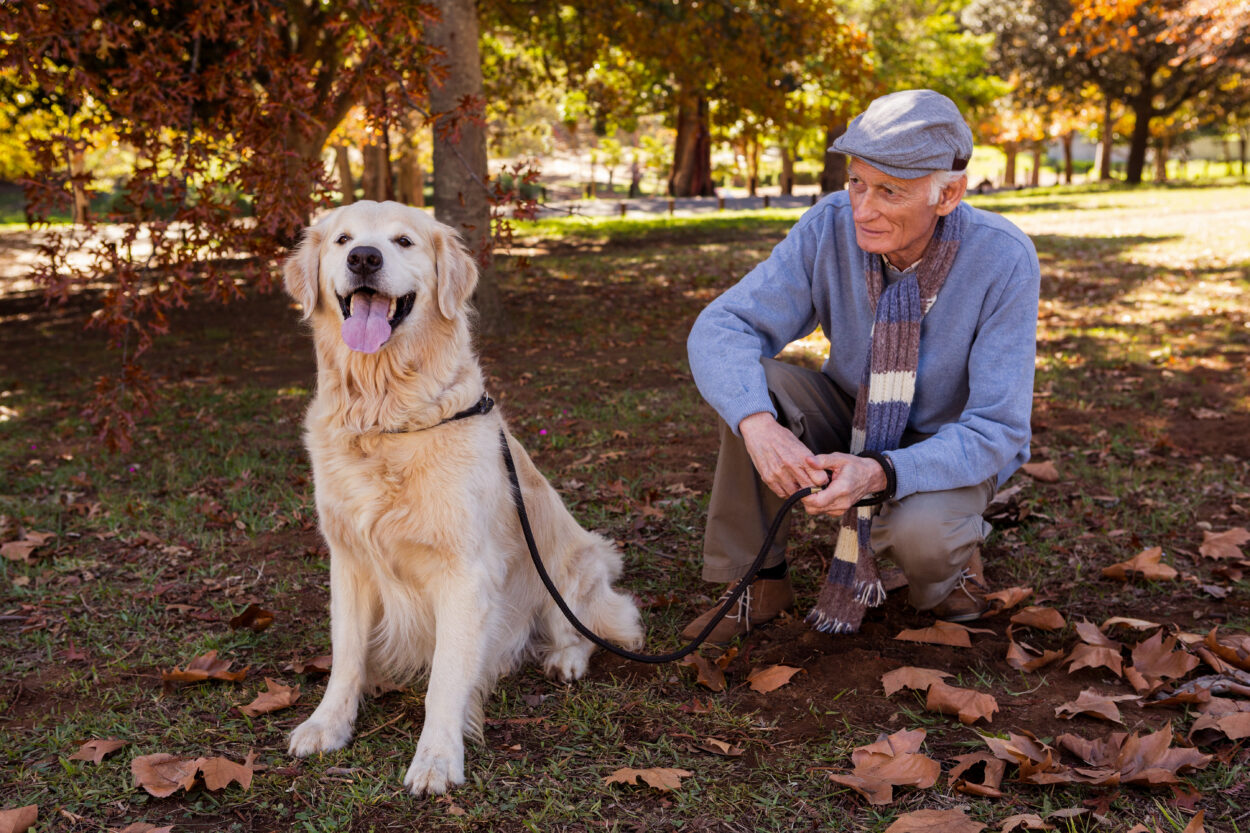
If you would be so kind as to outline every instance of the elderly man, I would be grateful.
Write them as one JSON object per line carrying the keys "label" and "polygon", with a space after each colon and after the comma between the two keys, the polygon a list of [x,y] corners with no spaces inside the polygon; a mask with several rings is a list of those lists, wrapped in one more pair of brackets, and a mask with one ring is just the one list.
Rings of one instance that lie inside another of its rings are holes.
{"label": "elderly man", "polygon": [[[723,420],[704,548],[704,579],[729,583],[743,576],[762,544],[769,523],[785,497],[806,486],[824,486],[803,502],[807,512],[841,518],[828,576],[808,620],[826,632],[856,632],[866,609],[884,600],[874,556],[889,558],[904,571],[913,607],[951,621],[972,621],[988,610],[979,549],[990,528],[981,516],[1001,483],[1028,458],[1040,267],[1031,241],[1007,220],[962,203],[973,137],[954,102],[931,90],[909,90],[875,99],[830,148],[850,155],[848,191],[829,195],[804,215],[769,257],[700,313],[687,343],[698,390]],[[787,526],[783,526],[758,578],[709,639],[723,643],[773,618],[795,603],[785,558]],[[811,332],[818,323],[831,344],[820,373],[773,359],[790,342]],[[714,606],[689,625],[683,635],[696,636],[716,610]]]}

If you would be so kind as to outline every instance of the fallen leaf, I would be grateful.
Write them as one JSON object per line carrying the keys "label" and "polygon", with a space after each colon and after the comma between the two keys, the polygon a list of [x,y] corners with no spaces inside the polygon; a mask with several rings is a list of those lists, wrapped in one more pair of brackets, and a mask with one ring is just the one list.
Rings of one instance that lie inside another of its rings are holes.
{"label": "fallen leaf", "polygon": [[238,682],[245,678],[247,668],[233,673],[228,670],[233,661],[227,660],[217,660],[217,650],[212,650],[192,660],[185,669],[175,667],[173,671],[162,671],[162,679],[166,684],[173,683],[190,683],[199,682],[210,679],[225,681]]}
{"label": "fallen leaf", "polygon": [[1117,732],[1092,741],[1073,735],[1060,735],[1055,742],[1103,772],[1082,771],[1089,783],[1113,783],[1136,784],[1147,786],[1179,783],[1179,771],[1183,769],[1201,769],[1207,766],[1212,757],[1191,748],[1171,746],[1173,736],[1171,727],[1167,726],[1156,732],[1142,736]]}
{"label": "fallen leaf", "polygon": [[326,674],[330,672],[332,664],[332,655],[320,655],[305,662],[298,659],[296,659],[286,665],[282,670],[296,673],[309,673]]}
{"label": "fallen leaf", "polygon": [[1053,830],[1054,826],[1047,823],[1039,816],[1030,813],[1013,815],[1003,819],[1000,829],[1000,833],[1010,833],[1016,829],[1031,830]]}
{"label": "fallen leaf", "polygon": [[992,718],[999,708],[996,699],[991,695],[967,689],[953,687],[939,681],[929,688],[925,708],[930,711],[957,716],[961,723],[969,725],[981,719],[992,722]]}
{"label": "fallen leaf", "polygon": [[942,682],[944,678],[954,676],[950,673],[933,669],[905,666],[890,671],[883,675],[881,679],[886,697],[890,696],[902,689],[918,690],[922,691],[927,690],[934,682]]}
{"label": "fallen leaf", "polygon": [[1010,620],[1013,624],[1018,624],[1050,631],[1061,629],[1066,626],[1066,621],[1061,613],[1054,608],[1042,606],[1028,606],[1012,616]]}
{"label": "fallen leaf", "polygon": [[1149,580],[1174,580],[1179,574],[1175,569],[1161,562],[1163,552],[1161,547],[1153,547],[1139,553],[1131,559],[1103,568],[1102,576],[1126,582],[1133,574],[1138,574]]}
{"label": "fallen leaf", "polygon": [[239,764],[223,757],[203,758],[199,759],[199,768],[207,789],[213,791],[223,789],[233,782],[237,782],[244,790],[249,790],[254,772],[253,765],[254,753],[249,753],[243,763]]}
{"label": "fallen leaf", "polygon": [[[1160,630],[1134,648],[1132,652],[1133,670],[1145,678],[1146,685],[1150,691],[1158,687],[1165,680],[1178,679],[1187,675],[1200,664],[1200,659],[1184,650],[1173,650],[1177,643],[1176,637],[1170,637],[1165,641]],[[1135,684],[1135,689],[1143,692],[1143,687]]]}
{"label": "fallen leaf", "polygon": [[296,703],[300,696],[299,686],[289,687],[276,682],[269,678],[265,678],[267,690],[259,695],[250,703],[238,708],[242,713],[253,717],[286,708]]}
{"label": "fallen leaf", "polygon": [[1008,609],[1014,607],[1032,596],[1035,591],[1031,588],[1016,586],[985,594],[986,598],[992,601],[997,601],[1001,603],[1002,609]]}
{"label": "fallen leaf", "polygon": [[903,814],[886,829],[885,833],[979,833],[984,829],[984,825],[970,818],[960,809],[950,810],[921,810]]}
{"label": "fallen leaf", "polygon": [[115,832],[118,833],[172,833],[173,829],[172,825],[160,827],[144,822],[135,822]]}
{"label": "fallen leaf", "polygon": [[188,790],[194,785],[199,766],[199,759],[188,759],[165,753],[134,757],[131,763],[133,785],[142,788],[155,797],[164,798],[181,789]]}
{"label": "fallen leaf", "polygon": [[1213,559],[1240,559],[1244,557],[1240,547],[1250,541],[1250,531],[1241,527],[1236,527],[1220,533],[1204,530],[1203,541],[1199,548],[1199,552],[1202,556]]}
{"label": "fallen leaf", "polygon": [[1227,636],[1222,640],[1216,637],[1217,628],[1213,628],[1204,639],[1203,643],[1206,648],[1221,659],[1244,671],[1250,671],[1250,636],[1245,635]]}
{"label": "fallen leaf", "polygon": [[854,789],[875,805],[887,804],[893,801],[893,786],[910,786],[926,789],[935,785],[941,771],[940,763],[918,752],[927,733],[923,729],[899,731],[887,736],[881,736],[871,744],[853,749],[852,754],[854,769],[851,773],[833,773],[828,777],[831,781]]}
{"label": "fallen leaf", "polygon": [[932,626],[925,628],[904,630],[895,636],[894,640],[917,642],[962,647],[971,647],[970,629],[958,624],[937,620]]}
{"label": "fallen leaf", "polygon": [[69,756],[69,760],[77,760],[90,761],[99,765],[108,755],[128,745],[127,741],[112,739],[104,739],[102,740],[92,740],[83,744],[73,755]]}
{"label": "fallen leaf", "polygon": [[734,746],[725,741],[715,738],[708,738],[696,748],[698,748],[708,752],[726,757],[739,757],[744,754],[744,750],[740,747]]}
{"label": "fallen leaf", "polygon": [[1006,660],[1009,665],[1018,670],[1032,672],[1063,658],[1064,653],[1060,651],[1044,650],[1040,656],[1034,657],[1027,653],[1022,646],[1009,638]]}
{"label": "fallen leaf", "polygon": [[[958,792],[986,797],[1002,797],[1001,784],[1005,769],[1005,762],[986,752],[977,752],[954,757],[956,764],[947,775],[951,784]],[[983,777],[980,783],[973,782],[963,776],[966,772],[977,765],[983,765]]]}
{"label": "fallen leaf", "polygon": [[682,779],[691,776],[692,772],[683,769],[667,768],[652,768],[644,769],[622,768],[605,777],[605,784],[617,783],[631,785],[635,785],[640,777],[648,786],[663,792],[667,792],[680,788]]}
{"label": "fallen leaf", "polygon": [[1120,625],[1139,630],[1147,630],[1152,628],[1159,627],[1158,623],[1140,619],[1116,616],[1108,619],[1101,624],[1100,629],[1105,630],[1110,627]]}
{"label": "fallen leaf", "polygon": [[1181,833],[1205,833],[1204,820],[1204,810],[1200,809],[1190,821]]}
{"label": "fallen leaf", "polygon": [[39,532],[26,532],[24,536],[18,540],[7,542],[0,546],[0,556],[6,559],[23,563],[29,563],[33,560],[31,556],[36,549],[55,538],[55,533]]}
{"label": "fallen leaf", "polygon": [[38,805],[29,805],[18,808],[0,810],[0,833],[25,833],[36,823],[38,816]]}
{"label": "fallen leaf", "polygon": [[1250,711],[1221,715],[1209,714],[1201,715],[1194,723],[1190,730],[1189,736],[1192,740],[1196,734],[1216,732],[1232,741],[1236,741],[1250,737]]}
{"label": "fallen leaf", "polygon": [[252,602],[239,614],[229,620],[229,627],[233,630],[247,628],[255,632],[261,632],[273,624],[274,614],[270,611],[264,609]]}
{"label": "fallen leaf", "polygon": [[1056,707],[1055,712],[1056,717],[1065,717],[1069,719],[1074,716],[1084,714],[1098,717],[1122,724],[1119,709],[1116,703],[1122,701],[1140,699],[1135,695],[1122,695],[1112,696],[1100,694],[1092,689],[1086,689],[1081,692],[1076,700],[1068,702]]}
{"label": "fallen leaf", "polygon": [[697,676],[696,682],[715,692],[725,691],[726,683],[725,675],[722,670],[700,654],[694,653],[689,655],[680,662],[681,666],[695,668]]}
{"label": "fallen leaf", "polygon": [[804,669],[780,665],[776,665],[754,671],[747,677],[751,689],[760,693],[768,693],[789,683],[792,677]]}
{"label": "fallen leaf", "polygon": [[1087,644],[1079,644],[1074,647],[1066,660],[1070,674],[1082,668],[1093,668],[1104,667],[1110,670],[1118,676],[1123,677],[1123,663],[1119,648],[1104,647]]}
{"label": "fallen leaf", "polygon": [[1122,647],[1121,643],[1109,637],[1091,622],[1084,620],[1073,625],[1080,639],[1087,644],[1094,646],[1112,648],[1118,650]]}
{"label": "fallen leaf", "polygon": [[1038,481],[1051,483],[1060,481],[1060,475],[1054,463],[1050,461],[1042,461],[1044,462],[1026,463],[1021,466],[1023,472]]}

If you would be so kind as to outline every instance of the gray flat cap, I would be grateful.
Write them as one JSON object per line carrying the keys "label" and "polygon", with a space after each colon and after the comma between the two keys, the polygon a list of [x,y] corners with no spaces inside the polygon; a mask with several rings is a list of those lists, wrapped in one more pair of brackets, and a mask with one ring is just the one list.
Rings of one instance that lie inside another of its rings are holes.
{"label": "gray flat cap", "polygon": [[965,170],[972,153],[973,141],[971,132],[954,101],[932,90],[907,90],[883,96],[872,101],[866,110],[852,121],[845,133],[836,139],[829,150],[842,152],[858,158],[889,175],[902,179],[915,179],[937,171]]}

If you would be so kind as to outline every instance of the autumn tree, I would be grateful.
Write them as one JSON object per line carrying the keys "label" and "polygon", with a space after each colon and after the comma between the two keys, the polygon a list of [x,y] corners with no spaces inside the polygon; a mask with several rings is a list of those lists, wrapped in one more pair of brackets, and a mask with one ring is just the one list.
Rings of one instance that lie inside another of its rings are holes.
{"label": "autumn tree", "polygon": [[277,258],[328,195],[321,153],[326,139],[354,102],[360,102],[379,123],[395,118],[395,102],[372,95],[398,83],[422,99],[431,58],[419,35],[433,12],[417,3],[352,0],[334,4],[261,0],[244,6],[222,0],[165,0],[154,2],[68,0],[60,3],[17,3],[0,7],[0,70],[65,113],[52,130],[30,142],[38,175],[27,181],[28,204],[36,215],[71,205],[78,188],[89,188],[93,174],[74,160],[113,134],[137,159],[105,220],[118,226],[121,238],[99,236],[93,226],[55,236],[35,274],[52,299],[60,299],[101,278],[110,284],[89,324],[104,329],[121,356],[120,372],[99,379],[90,412],[105,442],[123,448],[154,387],[140,360],[156,336],[168,330],[167,310],[200,295],[224,302],[238,297],[246,286],[271,287]]}

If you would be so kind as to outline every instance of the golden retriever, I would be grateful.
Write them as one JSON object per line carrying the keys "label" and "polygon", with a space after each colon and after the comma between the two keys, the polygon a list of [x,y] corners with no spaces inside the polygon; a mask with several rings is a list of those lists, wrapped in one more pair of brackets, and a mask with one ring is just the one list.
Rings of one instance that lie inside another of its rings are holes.
{"label": "golden retriever", "polygon": [[306,417],[305,441],[311,457],[320,529],[330,548],[330,622],[333,664],[322,702],[290,736],[289,752],[301,757],[341,748],[350,740],[361,695],[382,679],[402,684],[428,672],[423,729],[404,783],[414,794],[439,793],[464,782],[464,735],[482,736],[482,701],[499,678],[529,656],[541,659],[548,675],[567,681],[582,677],[594,647],[571,627],[548,596],[529,560],[502,458],[501,431],[507,436],[537,542],[549,572],[575,613],[597,633],[628,647],[641,644],[640,616],[632,599],[611,585],[621,572],[621,556],[606,539],[581,528],[507,428],[499,410],[446,421],[478,403],[484,392],[483,376],[471,345],[469,300],[477,281],[477,267],[452,230],[415,208],[391,202],[364,201],[335,209],[310,228],[284,266],[285,285],[312,323],[318,369],[316,391]]}

